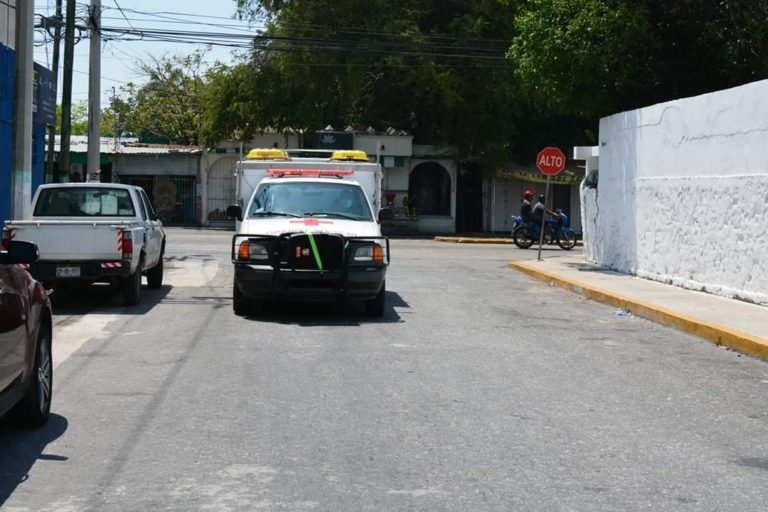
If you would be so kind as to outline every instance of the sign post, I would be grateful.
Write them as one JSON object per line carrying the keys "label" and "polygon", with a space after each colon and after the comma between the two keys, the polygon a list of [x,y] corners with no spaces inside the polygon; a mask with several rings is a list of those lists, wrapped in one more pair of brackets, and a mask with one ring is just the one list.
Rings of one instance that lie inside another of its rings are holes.
{"label": "sign post", "polygon": [[[566,158],[564,154],[559,148],[553,147],[546,147],[538,153],[536,160],[536,164],[541,173],[547,176],[545,196],[545,201],[549,198],[551,177],[560,173],[565,167]],[[542,213],[542,219],[540,229],[540,235],[538,255],[538,261],[541,261],[541,254],[543,242],[546,213],[546,211]]]}

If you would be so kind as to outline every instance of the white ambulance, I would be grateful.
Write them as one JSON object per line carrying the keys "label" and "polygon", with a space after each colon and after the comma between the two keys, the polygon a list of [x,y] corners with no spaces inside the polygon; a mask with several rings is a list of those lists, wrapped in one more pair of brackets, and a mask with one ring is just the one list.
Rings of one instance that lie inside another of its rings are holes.
{"label": "white ambulance", "polygon": [[235,314],[243,316],[258,310],[267,300],[286,299],[308,301],[363,301],[369,316],[384,315],[386,294],[385,277],[389,261],[389,239],[381,235],[380,221],[391,217],[391,210],[381,209],[381,165],[371,162],[363,151],[334,151],[329,157],[315,156],[308,157],[292,156],[289,151],[277,149],[255,149],[237,165],[236,175],[239,203],[226,209],[228,216],[237,220],[232,246],[232,260],[234,265],[233,306]]}

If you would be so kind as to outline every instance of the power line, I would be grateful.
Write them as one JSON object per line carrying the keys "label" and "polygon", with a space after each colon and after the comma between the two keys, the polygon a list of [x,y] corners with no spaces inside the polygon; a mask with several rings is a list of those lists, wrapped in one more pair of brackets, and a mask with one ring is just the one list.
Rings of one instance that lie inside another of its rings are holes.
{"label": "power line", "polygon": [[[127,82],[120,80],[108,77],[101,75],[101,79],[102,79],[114,82],[125,84],[127,85],[129,82]],[[72,71],[75,73],[88,76],[89,74],[90,73],[81,71],[75,70]]]}
{"label": "power line", "polygon": [[[459,36],[435,34],[405,34],[394,32],[386,32],[356,27],[331,27],[326,25],[312,24],[290,24],[282,23],[279,27],[289,29],[307,29],[316,31],[322,34],[336,33],[343,34],[372,35],[388,37],[405,37],[416,36],[426,40],[473,41],[484,44],[495,43],[508,46],[511,45],[511,40],[505,39],[489,38],[466,36]],[[202,17],[209,19],[224,19],[231,20],[231,17],[222,17],[184,13],[163,11],[157,12],[150,12],[131,9],[125,9],[126,11],[142,15],[160,17],[159,15]],[[263,31],[270,27],[265,26],[253,26]],[[190,22],[195,24],[208,25],[208,24],[196,22]]]}
{"label": "power line", "polygon": [[[115,35],[112,37],[135,37],[128,40],[159,41],[192,44],[205,44],[243,48],[258,48],[264,50],[292,51],[298,49],[303,50],[354,51],[358,53],[424,57],[469,58],[495,60],[505,60],[506,48],[492,48],[479,46],[427,45],[412,42],[397,44],[378,41],[367,41],[343,39],[308,38],[271,35],[224,34],[216,32],[146,29],[130,29],[115,27],[102,27],[103,33]],[[265,46],[268,42],[273,46]],[[259,46],[260,41],[263,45]]]}
{"label": "power line", "polygon": [[125,13],[122,8],[117,1],[118,0],[113,0],[115,4],[119,10],[123,17],[131,28],[134,28],[130,21],[125,14]]}

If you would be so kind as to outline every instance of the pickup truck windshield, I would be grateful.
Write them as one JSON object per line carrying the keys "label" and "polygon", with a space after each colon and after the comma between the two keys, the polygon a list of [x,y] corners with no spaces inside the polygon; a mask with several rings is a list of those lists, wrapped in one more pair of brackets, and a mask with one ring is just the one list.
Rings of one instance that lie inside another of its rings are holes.
{"label": "pickup truck windshield", "polygon": [[35,205],[34,216],[41,217],[136,217],[136,212],[128,190],[115,188],[83,187],[65,187],[60,188],[48,188],[41,190],[39,197]]}
{"label": "pickup truck windshield", "polygon": [[363,191],[359,186],[343,182],[335,183],[303,182],[296,182],[290,183],[283,182],[266,184],[259,188],[249,211],[249,217],[254,218],[279,215],[292,216],[332,217],[363,221],[372,221],[373,217]]}

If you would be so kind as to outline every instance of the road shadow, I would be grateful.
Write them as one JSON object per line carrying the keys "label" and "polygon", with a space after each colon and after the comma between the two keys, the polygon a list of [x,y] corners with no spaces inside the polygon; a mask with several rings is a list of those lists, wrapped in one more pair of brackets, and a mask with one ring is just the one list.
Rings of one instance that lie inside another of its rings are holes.
{"label": "road shadow", "polygon": [[28,479],[30,470],[38,460],[66,462],[69,457],[48,453],[44,453],[47,446],[61,436],[68,429],[68,421],[63,416],[51,414],[46,425],[40,428],[32,430],[14,427],[8,422],[0,420],[0,509],[19,485]]}
{"label": "road shadow", "polygon": [[110,314],[144,315],[163,301],[173,288],[171,285],[164,285],[158,289],[150,289],[146,284],[142,285],[140,302],[135,306],[125,306],[119,288],[105,283],[95,283],[90,285],[58,288],[54,289],[50,296],[53,312],[57,315]]}
{"label": "road shadow", "polygon": [[632,277],[630,274],[622,273],[606,267],[596,265],[586,262],[565,262],[561,263],[568,268],[584,272],[589,272],[615,276]]}
{"label": "road shadow", "polygon": [[377,324],[400,323],[404,321],[395,308],[410,308],[409,304],[396,292],[386,291],[385,312],[380,318],[366,315],[364,303],[359,302],[336,303],[284,301],[278,301],[265,304],[261,311],[256,311],[247,316],[248,320],[285,324],[292,324],[302,326],[357,326],[365,324]]}

